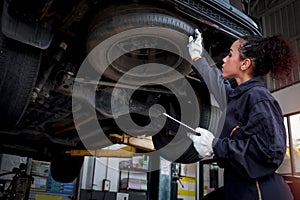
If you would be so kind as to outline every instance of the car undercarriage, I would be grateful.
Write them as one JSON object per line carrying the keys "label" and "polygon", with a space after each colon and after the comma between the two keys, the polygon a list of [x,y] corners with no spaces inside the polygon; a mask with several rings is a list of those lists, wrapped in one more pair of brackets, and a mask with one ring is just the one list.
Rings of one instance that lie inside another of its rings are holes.
{"label": "car undercarriage", "polygon": [[[168,114],[181,121],[185,111],[182,108],[182,101],[190,110],[197,106],[199,113],[192,113],[184,120],[192,127],[200,126],[212,130],[219,116],[217,108],[211,105],[211,97],[204,82],[195,75],[187,58],[187,40],[189,35],[193,35],[196,27],[202,32],[204,46],[215,65],[219,66],[231,43],[240,36],[248,34],[260,34],[258,27],[251,19],[224,1],[168,0],[109,1],[103,0],[4,0],[2,6],[0,44],[1,53],[0,58],[1,67],[0,72],[1,152],[22,155],[39,159],[52,161],[52,173],[59,181],[66,182],[73,180],[80,169],[83,159],[79,157],[70,157],[64,153],[72,149],[100,149],[116,143],[110,134],[127,134],[136,137],[145,137],[152,136],[153,144],[157,150],[169,145],[178,132],[179,126],[165,119],[161,120],[161,113],[148,111],[155,105],[161,105]],[[200,159],[192,145],[188,145],[177,158],[169,157],[169,152],[161,152],[163,156],[178,162],[188,163],[195,162]],[[117,122],[136,123],[141,129],[131,126],[125,131]],[[98,125],[102,128],[101,132],[107,139],[95,139],[98,135]],[[173,150],[180,147],[176,142],[170,145]],[[135,66],[144,66],[140,70],[134,71]],[[194,91],[190,100],[189,87]],[[87,71],[80,71],[88,66]],[[161,65],[171,67],[166,69]],[[97,127],[92,126],[96,121]]]}

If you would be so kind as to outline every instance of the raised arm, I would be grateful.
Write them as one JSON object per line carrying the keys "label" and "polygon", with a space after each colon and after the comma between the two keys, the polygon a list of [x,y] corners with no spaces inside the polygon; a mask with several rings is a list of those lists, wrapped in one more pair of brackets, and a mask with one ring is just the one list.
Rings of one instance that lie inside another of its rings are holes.
{"label": "raised arm", "polygon": [[207,59],[203,57],[195,61],[193,65],[193,69],[198,76],[202,78],[205,82],[211,94],[214,96],[222,111],[226,108],[227,102],[227,96],[231,91],[232,89],[229,82],[227,80],[223,79],[220,72],[218,68],[214,66],[212,67],[209,66],[206,60]]}
{"label": "raised arm", "polygon": [[188,50],[191,57],[194,62],[193,65],[193,69],[199,77],[200,75],[203,80],[204,80],[210,92],[215,98],[220,107],[221,111],[225,109],[227,104],[227,96],[232,90],[230,84],[227,80],[223,79],[220,71],[216,66],[210,67],[205,57],[202,56],[204,49],[203,50],[202,39],[203,41],[201,34],[198,30],[199,29],[195,29],[195,40],[192,35],[189,38]]}

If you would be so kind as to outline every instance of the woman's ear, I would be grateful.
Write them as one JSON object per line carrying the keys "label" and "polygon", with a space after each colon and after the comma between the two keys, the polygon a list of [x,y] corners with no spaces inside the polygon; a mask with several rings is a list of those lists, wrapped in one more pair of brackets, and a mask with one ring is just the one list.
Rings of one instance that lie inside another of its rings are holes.
{"label": "woman's ear", "polygon": [[241,70],[245,71],[245,70],[249,69],[249,68],[252,64],[252,60],[248,58],[247,58],[242,61]]}

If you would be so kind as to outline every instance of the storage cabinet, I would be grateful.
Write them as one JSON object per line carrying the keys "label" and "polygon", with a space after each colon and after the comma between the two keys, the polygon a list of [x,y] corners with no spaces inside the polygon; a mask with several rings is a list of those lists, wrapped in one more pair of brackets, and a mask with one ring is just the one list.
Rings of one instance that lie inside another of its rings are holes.
{"label": "storage cabinet", "polygon": [[148,179],[149,175],[148,174],[148,167],[149,161],[148,157],[144,156],[133,156],[131,160],[128,160],[119,162],[119,192],[123,192],[132,194],[133,193],[138,194],[144,197],[141,199],[146,199],[147,195],[148,185],[149,184]]}
{"label": "storage cabinet", "polygon": [[148,186],[147,175],[147,171],[143,169],[124,168],[120,168],[120,176],[119,189],[122,190],[128,190],[143,191],[147,191]]}

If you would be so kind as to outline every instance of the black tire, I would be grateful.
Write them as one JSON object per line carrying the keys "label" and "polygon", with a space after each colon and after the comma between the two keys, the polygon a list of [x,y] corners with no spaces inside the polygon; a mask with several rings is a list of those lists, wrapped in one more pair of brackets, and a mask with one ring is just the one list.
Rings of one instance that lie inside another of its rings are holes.
{"label": "black tire", "polygon": [[79,176],[82,165],[83,165],[84,157],[74,157],[67,155],[58,154],[53,156],[50,167],[51,172],[50,170],[51,175],[55,181],[63,183],[69,183],[73,181]]}
{"label": "black tire", "polygon": [[[87,51],[91,52],[98,44],[102,42],[101,52],[97,53],[95,57],[90,59],[95,69],[110,79],[116,81],[125,74],[129,77],[121,81],[130,84],[138,84],[146,78],[156,83],[157,79],[162,83],[171,82],[178,79],[178,74],[171,75],[168,71],[152,71],[144,74],[132,72],[128,73],[129,70],[137,66],[147,63],[158,63],[166,65],[175,69],[185,76],[191,72],[191,65],[183,57],[189,58],[186,45],[189,35],[193,34],[195,25],[190,22],[187,22],[179,17],[163,9],[148,5],[137,4],[126,5],[112,6],[100,11],[92,21],[87,38]],[[162,42],[167,49],[172,49],[172,52],[159,48]],[[116,51],[122,55],[116,59],[113,59]],[[135,49],[131,51],[128,49]],[[109,66],[107,69],[105,66]]]}
{"label": "black tire", "polygon": [[40,60],[40,50],[36,48],[7,38],[0,32],[0,97],[0,113],[1,113],[0,117],[1,125],[8,126],[12,126],[17,124],[20,120],[29,102],[32,92],[37,76],[39,68]]}
{"label": "black tire", "polygon": [[[176,141],[174,141],[175,136],[168,133],[168,130],[164,130],[157,134],[152,137],[153,143],[156,150],[158,150],[166,146],[171,150],[166,151],[162,150],[161,155],[168,160],[173,161],[179,163],[193,163],[201,160],[201,158],[195,149],[189,138],[184,136],[180,138]],[[197,96],[198,100],[198,104],[200,111],[200,119],[195,118],[195,113],[191,113],[191,117],[194,121],[191,124],[192,127],[197,127],[197,126],[205,128],[209,128],[210,123],[212,118],[211,114],[210,95],[208,90],[204,82],[191,81],[190,84],[191,84]],[[183,149],[186,149],[179,158],[176,154],[175,151],[179,152]],[[187,132],[179,132],[175,134],[180,134],[185,135]],[[176,160],[173,160],[175,156]],[[189,145],[188,147],[185,145]]]}

